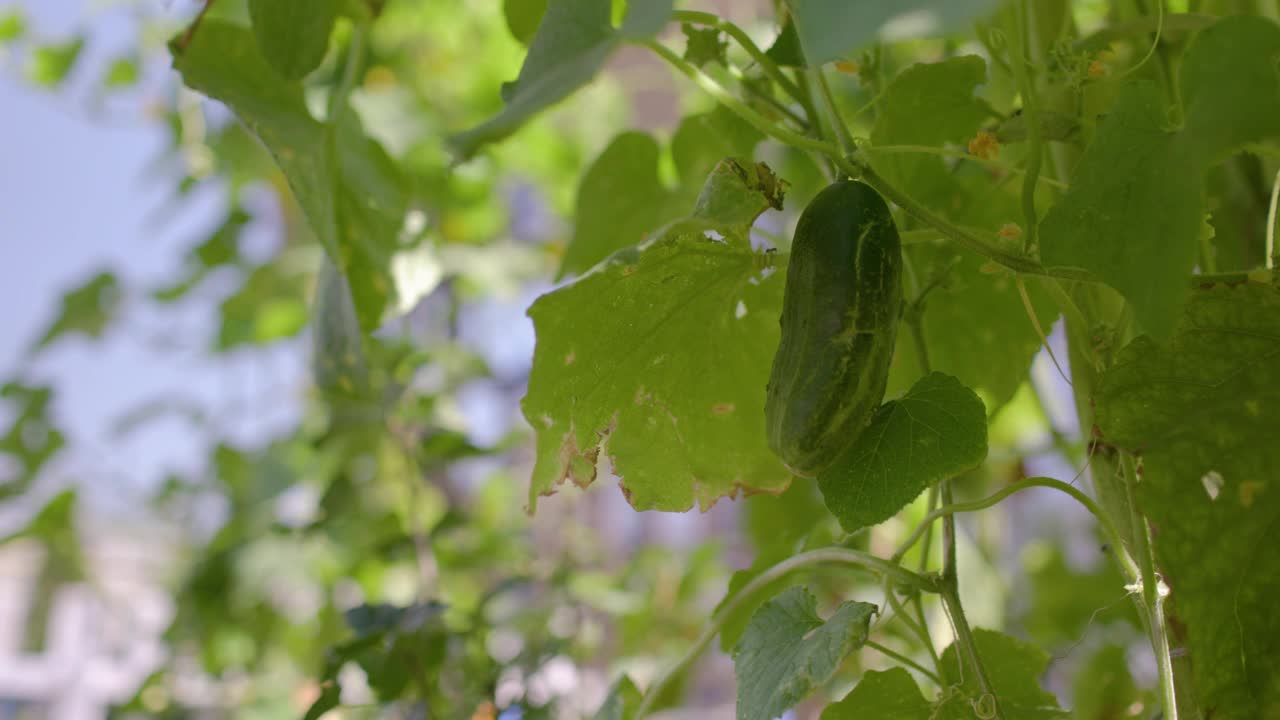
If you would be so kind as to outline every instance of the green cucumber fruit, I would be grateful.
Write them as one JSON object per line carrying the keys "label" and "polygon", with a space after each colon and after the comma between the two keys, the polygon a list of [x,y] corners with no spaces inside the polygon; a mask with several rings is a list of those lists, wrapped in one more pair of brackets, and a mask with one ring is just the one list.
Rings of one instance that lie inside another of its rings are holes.
{"label": "green cucumber fruit", "polygon": [[774,359],[767,391],[766,418],[769,446],[794,473],[804,476],[815,476],[851,446],[883,399],[902,303],[900,238],[887,205],[873,188],[858,181],[841,181],[822,190],[801,213],[794,236],[784,292],[780,342]]}

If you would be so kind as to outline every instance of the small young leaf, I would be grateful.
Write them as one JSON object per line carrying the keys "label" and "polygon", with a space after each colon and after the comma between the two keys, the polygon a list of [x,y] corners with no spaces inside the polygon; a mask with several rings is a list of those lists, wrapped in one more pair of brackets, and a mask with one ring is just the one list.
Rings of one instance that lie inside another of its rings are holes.
{"label": "small young leaf", "polygon": [[870,620],[876,611],[876,605],[862,602],[845,602],[825,622],[817,615],[815,598],[804,587],[792,587],[765,604],[756,612],[733,653],[738,690],[736,717],[740,720],[773,720],[798,703],[833,675],[847,656],[866,642]]}
{"label": "small young leaf", "polygon": [[26,33],[26,21],[24,16],[16,7],[7,9],[0,13],[0,45],[7,44],[19,39]]}
{"label": "small young leaf", "polygon": [[338,0],[249,0],[249,8],[255,37],[262,54],[276,71],[285,79],[294,80],[300,79],[318,67],[326,54],[330,37],[338,11]]}
{"label": "small young leaf", "polygon": [[953,377],[935,372],[921,379],[903,397],[883,404],[851,447],[817,478],[827,506],[848,533],[890,518],[932,484],[977,466],[985,459],[987,452],[986,411],[980,398]]}
{"label": "small young leaf", "polygon": [[805,67],[806,63],[800,45],[800,41],[793,21],[789,17],[777,38],[766,52],[766,56],[781,67]]}
{"label": "small young leaf", "polygon": [[1268,550],[1280,520],[1280,485],[1274,469],[1280,466],[1280,447],[1273,438],[1280,419],[1280,291],[1269,285],[1247,285],[1193,291],[1177,332],[1164,347],[1143,336],[1123,348],[1097,390],[1097,420],[1106,441],[1143,453],[1139,505],[1159,533],[1154,544],[1163,577],[1172,590],[1171,606],[1184,635],[1202,708],[1224,718],[1264,717],[1280,704],[1280,678],[1273,670],[1280,662],[1280,612],[1274,599],[1280,595],[1280,557]]}
{"label": "small young leaf", "polygon": [[840,701],[827,707],[822,713],[821,720],[932,720],[932,707],[921,694],[918,686],[907,671],[898,666],[885,671],[868,671],[850,693]]}
{"label": "small young leaf", "polygon": [[103,86],[110,89],[118,89],[130,87],[137,83],[139,76],[139,70],[136,58],[129,56],[117,58],[111,62],[103,78]]}
{"label": "small young leaf", "polygon": [[59,86],[71,71],[79,57],[84,44],[83,36],[60,44],[43,46],[35,49],[27,69],[27,76],[34,83],[49,88]]}
{"label": "small young leaf", "polygon": [[95,339],[100,338],[110,323],[121,300],[120,284],[114,274],[107,272],[100,272],[83,285],[65,294],[62,300],[62,310],[57,318],[46,331],[36,345],[37,349],[45,347],[62,336],[71,333],[81,333]]}
{"label": "small young leaf", "polygon": [[12,381],[0,387],[0,397],[8,408],[7,415],[13,418],[5,434],[0,437],[0,455],[8,459],[8,465],[17,464],[17,472],[0,482],[0,500],[8,500],[25,492],[42,468],[64,445],[64,437],[49,417],[53,392],[47,387],[31,387]]}
{"label": "small young leaf", "polygon": [[728,43],[721,35],[720,31],[715,28],[697,28],[685,22],[681,28],[686,37],[686,49],[684,55],[685,60],[698,67],[714,62],[725,63]]}

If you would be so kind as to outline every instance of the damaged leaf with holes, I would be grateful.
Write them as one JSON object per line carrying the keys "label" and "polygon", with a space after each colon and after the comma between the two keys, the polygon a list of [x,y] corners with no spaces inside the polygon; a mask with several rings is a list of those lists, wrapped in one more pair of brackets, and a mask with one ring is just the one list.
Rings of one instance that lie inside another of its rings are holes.
{"label": "damaged leaf with holes", "polygon": [[601,451],[635,509],[687,510],[696,503],[706,509],[719,498],[746,492],[781,492],[791,476],[764,444],[765,387],[778,334],[784,257],[752,249],[748,236],[750,226],[766,208],[781,207],[785,186],[765,165],[726,160],[713,171],[690,217],[672,224],[649,243],[620,251],[573,284],[539,298],[530,309],[538,339],[523,413],[536,432],[537,456],[530,492],[530,508],[567,479],[583,487],[595,480]]}

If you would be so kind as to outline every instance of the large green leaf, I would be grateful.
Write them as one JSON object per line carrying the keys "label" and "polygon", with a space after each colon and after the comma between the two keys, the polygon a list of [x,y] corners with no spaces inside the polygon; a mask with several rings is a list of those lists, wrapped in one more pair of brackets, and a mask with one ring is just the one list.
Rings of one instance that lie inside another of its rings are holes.
{"label": "large green leaf", "polygon": [[559,102],[592,80],[614,50],[626,39],[648,37],[662,28],[672,11],[673,0],[651,0],[631,4],[621,29],[615,29],[611,23],[611,0],[549,0],[517,79],[503,86],[501,95],[506,106],[497,115],[476,127],[453,137],[452,141],[460,157],[470,157],[482,146],[505,138],[537,113]]}
{"label": "large green leaf", "polygon": [[1069,191],[1042,221],[1042,255],[1047,265],[1085,267],[1122,293],[1132,304],[1137,319],[1145,331],[1163,340],[1172,333],[1186,297],[1185,277],[1196,264],[1203,213],[1203,177],[1211,163],[1244,144],[1280,135],[1280,77],[1274,67],[1280,52],[1280,27],[1265,19],[1245,16],[1226,18],[1199,33],[1187,51],[1179,71],[1184,121],[1179,129],[1170,125],[1162,92],[1148,81],[1135,81],[1126,86],[1115,108],[1102,122],[1073,175]]}
{"label": "large green leaf", "polygon": [[763,605],[753,617],[733,653],[738,690],[737,720],[773,720],[798,703],[833,675],[847,656],[866,642],[870,621],[876,610],[876,605],[862,602],[845,602],[825,622],[817,615],[815,598],[804,587],[792,587]]}
{"label": "large green leaf", "polygon": [[764,398],[771,358],[778,340],[782,285],[776,254],[751,251],[746,235],[751,223],[766,207],[780,204],[779,185],[767,168],[725,162],[712,175],[691,218],[675,223],[648,244],[619,252],[573,284],[539,298],[530,309],[538,339],[523,413],[537,433],[537,457],[530,492],[530,509],[566,478],[584,486],[594,480],[597,455],[604,448],[636,509],[688,510],[696,501],[705,508],[718,498],[744,490],[780,492],[791,477],[764,444]]}
{"label": "large green leaf", "polygon": [[38,341],[36,348],[43,348],[66,334],[79,333],[96,339],[101,337],[110,323],[121,300],[120,284],[114,274],[107,272],[100,272],[79,287],[66,293],[63,298],[61,312]]}
{"label": "large green leaf", "polygon": [[817,478],[827,506],[848,533],[878,523],[893,516],[930,485],[976,466],[985,459],[987,452],[986,414],[982,401],[953,377],[935,372],[923,378],[902,397],[882,405],[851,447]]}
{"label": "large green leaf", "polygon": [[248,5],[255,36],[262,54],[279,74],[289,80],[300,79],[320,65],[326,53],[331,32],[338,13],[338,0],[250,0]]}
{"label": "large green leaf", "polygon": [[880,36],[891,39],[938,34],[959,26],[994,6],[994,0],[912,0],[857,2],[846,0],[793,0],[790,4],[805,57],[813,64],[822,64],[845,57]]}
{"label": "large green leaf", "polygon": [[282,79],[263,58],[249,29],[222,21],[207,20],[200,25],[185,50],[173,45],[174,63],[187,85],[229,106],[240,120],[267,146],[286,178],[315,235],[350,283],[361,326],[366,332],[377,327],[393,293],[388,266],[396,249],[408,202],[407,183],[383,149],[366,135],[350,108],[340,108],[334,123],[320,124],[308,112],[300,84]]}
{"label": "large green leaf", "polygon": [[1177,332],[1165,348],[1142,336],[1123,349],[1097,392],[1097,421],[1108,442],[1142,452],[1143,470],[1139,501],[1156,533],[1155,547],[1163,576],[1172,591],[1170,601],[1187,649],[1203,707],[1221,719],[1268,718],[1280,715],[1280,677],[1273,670],[1280,662],[1280,560],[1270,549],[1280,523],[1279,447],[1274,436],[1280,420],[1280,291],[1270,286],[1245,285],[1194,291]]}
{"label": "large green leaf", "polygon": [[828,706],[822,713],[821,720],[932,720],[932,707],[921,694],[918,685],[904,668],[896,667],[885,671],[868,671],[850,693],[840,701]]}
{"label": "large green leaf", "polygon": [[[977,653],[1006,718],[1024,720],[1047,720],[1066,717],[1066,713],[1059,708],[1055,696],[1041,687],[1039,679],[1049,665],[1049,655],[1039,648],[998,632],[977,628],[973,632]],[[957,646],[953,643],[941,655],[943,680],[952,687],[939,706],[934,717],[950,720],[974,720],[985,716],[976,711],[989,712],[990,705],[983,702],[983,694],[974,673],[967,663],[962,668],[957,655]]]}

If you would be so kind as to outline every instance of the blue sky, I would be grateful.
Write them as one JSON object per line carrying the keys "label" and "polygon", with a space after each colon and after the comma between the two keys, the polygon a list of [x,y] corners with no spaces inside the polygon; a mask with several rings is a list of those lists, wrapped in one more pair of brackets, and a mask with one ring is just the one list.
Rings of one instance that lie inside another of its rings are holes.
{"label": "blue sky", "polygon": [[[56,43],[88,28],[88,43],[67,85],[55,92],[33,87],[23,81],[23,52],[0,56],[0,221],[0,243],[5,261],[0,264],[0,377],[52,383],[57,389],[56,421],[68,436],[69,449],[48,475],[48,489],[74,479],[103,507],[124,510],[169,470],[200,468],[206,441],[180,418],[166,418],[123,437],[113,430],[116,418],[151,399],[179,395],[207,401],[211,407],[252,407],[234,433],[247,441],[293,423],[299,403],[279,403],[280,395],[294,396],[305,375],[305,356],[296,347],[215,359],[202,352],[214,321],[215,300],[229,288],[216,282],[188,307],[162,313],[140,301],[140,293],[175,274],[188,248],[202,239],[221,212],[223,199],[216,188],[206,188],[175,205],[176,166],[157,163],[166,142],[164,127],[144,115],[147,104],[163,98],[169,78],[162,57],[145,69],[142,87],[115,96],[99,108],[93,89],[106,61],[137,46],[136,7],[95,2],[20,0],[15,4],[26,16],[30,37]],[[115,271],[128,289],[121,325],[100,343],[78,338],[63,339],[34,357],[27,350],[58,313],[61,295],[103,270]],[[139,7],[177,17],[192,9],[185,4],[149,2]],[[179,351],[152,347],[160,338],[179,341]],[[16,6],[12,0],[0,0],[0,11]]]}

